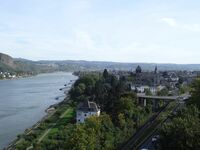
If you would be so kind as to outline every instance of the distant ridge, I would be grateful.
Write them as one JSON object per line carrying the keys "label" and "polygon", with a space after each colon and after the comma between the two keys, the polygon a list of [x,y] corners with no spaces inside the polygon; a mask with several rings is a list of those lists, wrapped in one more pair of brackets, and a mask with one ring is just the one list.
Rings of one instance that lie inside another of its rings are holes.
{"label": "distant ridge", "polygon": [[154,70],[155,66],[157,66],[159,71],[168,70],[183,70],[196,71],[200,71],[200,64],[173,64],[145,63],[126,63],[103,61],[95,61],[75,60],[49,60],[33,61],[21,58],[13,58],[10,56],[6,54],[0,53],[0,71],[17,71],[32,72],[36,72],[38,73],[43,72],[64,71],[72,71],[89,70],[87,71],[96,70],[102,70],[106,68],[110,70],[123,70],[134,71],[137,66],[139,65],[141,66],[143,70],[149,71]]}
{"label": "distant ridge", "polygon": [[[48,61],[43,60],[41,61],[37,61],[40,62],[42,64],[55,64],[59,66],[62,66],[66,68],[74,70],[102,70],[106,68],[112,70],[127,70],[131,71],[135,70],[138,65],[140,65],[141,66],[143,70],[150,71],[154,70],[156,65],[159,68],[157,69],[162,71],[165,70],[181,70],[196,71],[200,71],[200,64],[179,64],[167,63],[163,64],[157,63],[127,63],[103,61],[94,61],[76,60],[70,60],[54,61],[46,60]],[[59,68],[62,69],[62,68],[63,67]]]}

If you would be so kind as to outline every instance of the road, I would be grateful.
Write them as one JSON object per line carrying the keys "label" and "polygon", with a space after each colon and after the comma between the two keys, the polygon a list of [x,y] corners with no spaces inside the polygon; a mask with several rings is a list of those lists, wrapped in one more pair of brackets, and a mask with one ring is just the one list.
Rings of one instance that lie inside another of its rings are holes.
{"label": "road", "polygon": [[[158,127],[153,133],[153,134],[149,136],[149,138],[145,141],[144,142],[142,145],[142,146],[139,147],[139,149],[145,149],[152,150],[156,150],[156,144],[154,143],[152,143],[152,138],[157,135],[158,135],[158,130],[162,125],[164,123],[171,121],[168,116],[163,123],[159,126]],[[172,114],[176,113],[178,109],[179,110],[182,106],[183,108],[185,103],[184,100],[188,99],[184,97],[183,97],[182,100],[180,100],[176,107],[173,109]]]}
{"label": "road", "polygon": [[152,126],[154,122],[159,116],[162,112],[166,110],[168,105],[170,104],[168,103],[167,103],[164,108],[157,113],[148,120],[144,125],[140,127],[134,135],[121,147],[121,150],[128,150],[134,147],[134,146],[137,141],[143,134],[146,129]]}
{"label": "road", "polygon": [[155,150],[155,145],[156,144],[152,143],[152,139],[156,134],[157,136],[157,131],[153,133],[153,135],[148,138],[145,142],[139,149],[146,149],[151,150]]}

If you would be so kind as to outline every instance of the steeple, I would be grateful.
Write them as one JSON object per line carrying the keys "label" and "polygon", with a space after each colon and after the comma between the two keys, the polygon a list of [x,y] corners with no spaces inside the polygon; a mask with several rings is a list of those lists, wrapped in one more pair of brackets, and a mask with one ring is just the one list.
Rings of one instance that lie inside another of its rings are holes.
{"label": "steeple", "polygon": [[155,66],[154,75],[154,86],[156,86],[160,84],[159,73],[158,75],[158,70],[157,66]]}
{"label": "steeple", "polygon": [[157,74],[157,66],[155,66],[155,68],[154,73]]}

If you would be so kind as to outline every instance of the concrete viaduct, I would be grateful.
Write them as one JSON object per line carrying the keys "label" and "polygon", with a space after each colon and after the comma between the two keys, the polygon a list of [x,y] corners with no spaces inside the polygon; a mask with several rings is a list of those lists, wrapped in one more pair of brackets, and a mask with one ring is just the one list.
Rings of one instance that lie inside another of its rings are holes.
{"label": "concrete viaduct", "polygon": [[150,96],[146,95],[143,93],[137,93],[137,97],[138,103],[142,105],[142,106],[146,106],[147,102],[147,100],[152,100],[153,102],[153,110],[157,109],[158,107],[158,102],[161,100],[165,102],[176,101],[182,100],[183,101],[189,99],[191,96],[189,94],[185,94],[177,96]]}

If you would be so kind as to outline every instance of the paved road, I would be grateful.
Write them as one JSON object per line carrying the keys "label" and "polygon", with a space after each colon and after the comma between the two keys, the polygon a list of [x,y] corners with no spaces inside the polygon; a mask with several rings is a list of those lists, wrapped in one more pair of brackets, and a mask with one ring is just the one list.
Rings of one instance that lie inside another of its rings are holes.
{"label": "paved road", "polygon": [[156,134],[157,136],[157,130],[154,134],[153,132],[153,135],[148,138],[145,142],[139,149],[146,149],[151,150],[155,150],[155,144],[152,143],[152,139]]}
{"label": "paved road", "polygon": [[128,142],[124,144],[121,148],[121,150],[128,150],[134,147],[135,142],[140,138],[143,132],[153,124],[155,120],[159,117],[160,113],[161,113],[166,110],[166,109],[169,104],[170,103],[167,103],[164,108],[157,113],[148,120],[143,126],[139,128],[135,134],[128,140],[130,141],[126,141]]}
{"label": "paved road", "polygon": [[[139,149],[145,149],[152,150],[156,150],[155,143],[152,143],[152,138],[157,135],[158,135],[158,130],[156,130],[142,145]],[[182,99],[173,110],[172,113],[178,112],[177,111],[177,110],[184,106],[184,100],[185,100],[183,97],[183,101]],[[167,118],[166,119],[163,123],[169,122],[170,120],[171,119]],[[159,128],[162,126],[160,125],[158,128]]]}

